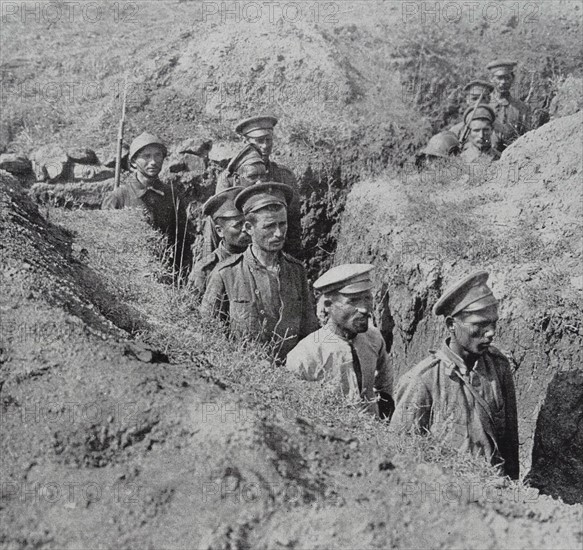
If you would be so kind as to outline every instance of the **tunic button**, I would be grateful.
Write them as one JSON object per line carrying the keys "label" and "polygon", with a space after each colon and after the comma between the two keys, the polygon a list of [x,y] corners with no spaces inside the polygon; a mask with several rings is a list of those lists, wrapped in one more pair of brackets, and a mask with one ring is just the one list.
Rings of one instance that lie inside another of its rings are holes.
{"label": "tunic button", "polygon": [[257,288],[255,291],[256,296],[257,295],[259,295],[259,291]]}
{"label": "tunic button", "polygon": [[264,315],[265,311],[264,313],[264,310],[260,310],[260,314],[263,315]]}

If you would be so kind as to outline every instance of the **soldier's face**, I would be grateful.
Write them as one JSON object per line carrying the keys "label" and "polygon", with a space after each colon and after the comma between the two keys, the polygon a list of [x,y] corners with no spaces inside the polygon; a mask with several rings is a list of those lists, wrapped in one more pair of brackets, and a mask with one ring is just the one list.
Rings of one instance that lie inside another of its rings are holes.
{"label": "soldier's face", "polygon": [[270,252],[278,252],[283,248],[287,231],[287,211],[284,207],[276,211],[259,211],[255,213],[255,220],[245,222],[245,229],[250,236],[253,244],[263,251]]}
{"label": "soldier's face", "polygon": [[260,153],[263,158],[267,160],[270,156],[273,148],[273,136],[271,132],[262,136],[256,137],[247,137],[247,142],[254,146]]}
{"label": "soldier's face", "polygon": [[470,124],[469,141],[476,147],[481,150],[487,149],[490,147],[491,141],[492,127],[490,121],[479,119],[477,120],[473,120]]}
{"label": "soldier's face", "polygon": [[509,92],[514,80],[514,77],[513,73],[499,73],[501,74],[496,74],[492,77],[492,81],[498,91],[502,93],[506,93]]}
{"label": "soldier's face", "polygon": [[482,355],[487,351],[493,340],[496,330],[498,318],[498,307],[495,305],[488,308],[472,313],[456,315],[449,324],[452,336],[459,345],[470,354],[475,355]]}
{"label": "soldier's face", "polygon": [[[482,97],[482,102],[486,103],[490,103],[490,92],[481,88],[471,88],[468,92],[466,98],[466,102],[468,106],[474,106],[477,101]],[[482,96],[482,91],[484,92]]]}
{"label": "soldier's face", "polygon": [[267,175],[266,169],[264,163],[256,163],[258,164],[243,165],[235,174],[235,178],[236,185],[246,187],[265,179]]}
{"label": "soldier's face", "polygon": [[329,313],[330,320],[339,328],[343,331],[354,334],[366,332],[368,328],[369,317],[372,312],[372,308],[373,300],[371,291],[367,291],[352,295],[335,294],[330,298]]}
{"label": "soldier's face", "polygon": [[148,145],[139,151],[133,158],[132,162],[140,173],[149,177],[155,177],[160,173],[164,159],[164,151],[159,147],[155,145]]}
{"label": "soldier's face", "polygon": [[244,230],[244,225],[245,221],[243,215],[233,218],[222,218],[217,220],[216,227],[218,235],[223,239],[228,246],[238,248],[245,248],[250,242],[250,237]]}

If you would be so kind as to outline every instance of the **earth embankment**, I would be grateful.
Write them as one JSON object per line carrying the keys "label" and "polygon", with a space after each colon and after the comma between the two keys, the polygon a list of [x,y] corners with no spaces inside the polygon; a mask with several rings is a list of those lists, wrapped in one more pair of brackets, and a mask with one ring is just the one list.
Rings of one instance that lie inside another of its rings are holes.
{"label": "earth embankment", "polygon": [[359,183],[350,193],[341,225],[336,261],[372,261],[376,266],[380,325],[390,345],[393,362],[400,375],[440,344],[445,326],[430,311],[442,291],[456,279],[478,268],[490,271],[492,288],[501,301],[500,320],[496,342],[508,355],[515,372],[519,406],[520,454],[523,474],[529,471],[532,483],[570,502],[583,500],[583,446],[579,426],[583,414],[581,376],[583,332],[581,321],[583,282],[581,259],[583,250],[581,184],[582,171],[581,140],[583,113],[558,119],[522,137],[505,151],[500,161],[488,170],[473,170],[462,176],[454,163],[420,173],[405,171]]}
{"label": "earth embankment", "polygon": [[302,382],[270,363],[259,349],[238,346],[199,318],[187,295],[158,282],[162,270],[152,253],[158,239],[136,212],[39,210],[8,175],[2,173],[2,334],[0,362],[0,446],[2,465],[0,504],[0,545],[4,548],[158,548],[348,548],[466,546],[576,548],[581,544],[581,506],[567,506],[521,484],[503,482],[484,464],[424,440],[391,438],[386,426],[347,407],[331,388]]}

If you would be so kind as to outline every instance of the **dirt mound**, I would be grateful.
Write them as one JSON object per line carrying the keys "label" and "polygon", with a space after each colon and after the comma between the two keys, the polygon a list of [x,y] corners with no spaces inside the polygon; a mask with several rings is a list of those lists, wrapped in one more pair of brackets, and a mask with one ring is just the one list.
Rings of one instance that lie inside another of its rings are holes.
{"label": "dirt mound", "polygon": [[[503,300],[497,340],[514,367],[518,394],[522,473],[529,471],[540,487],[571,502],[583,500],[583,448],[573,429],[581,417],[581,347],[583,335],[580,314],[583,303],[581,267],[582,246],[581,157],[580,138],[583,122],[582,112],[553,122],[522,137],[504,152],[501,160],[486,174],[476,171],[460,178],[453,165],[418,174],[405,171],[398,177],[383,177],[357,185],[350,194],[342,224],[336,261],[373,261],[377,266],[377,286],[379,297],[379,322],[390,346],[393,361],[400,374],[415,364],[443,338],[443,327],[430,311],[440,293],[455,279],[478,268],[489,269],[494,292]],[[543,467],[552,462],[552,471]]]}
{"label": "dirt mound", "polygon": [[52,223],[18,190],[15,179],[1,179],[3,244],[2,307],[0,451],[3,457],[0,502],[0,544],[7,548],[94,548],[96,539],[103,548],[163,548],[383,547],[390,543],[403,548],[448,546],[553,547],[577,548],[581,541],[580,507],[569,507],[516,483],[505,486],[482,462],[474,462],[426,441],[391,439],[387,427],[348,408],[325,388],[303,383],[269,364],[257,349],[243,350],[200,322],[185,296],[156,282],[157,266],[148,252],[153,234],[137,213],[45,210]]}

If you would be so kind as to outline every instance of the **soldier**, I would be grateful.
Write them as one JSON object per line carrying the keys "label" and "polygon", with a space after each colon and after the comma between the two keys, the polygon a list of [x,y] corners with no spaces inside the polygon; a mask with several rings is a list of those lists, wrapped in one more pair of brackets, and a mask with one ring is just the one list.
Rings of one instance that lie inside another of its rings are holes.
{"label": "soldier", "polygon": [[509,361],[501,352],[491,345],[498,320],[498,302],[487,284],[488,272],[479,271],[463,279],[446,291],[434,306],[434,315],[443,315],[449,335],[438,352],[431,351],[430,356],[400,378],[396,392],[396,408],[391,426],[398,431],[430,432],[457,448],[484,456],[504,474],[516,480],[519,474],[517,413],[514,383]]}
{"label": "soldier", "polygon": [[[480,103],[490,104],[491,95],[494,89],[493,85],[485,81],[479,80],[475,80],[468,83],[463,89],[465,93],[465,97],[466,109],[475,106],[477,101],[481,98]],[[449,131],[455,134],[459,141],[462,139],[465,128],[465,123],[463,120],[450,128]]]}
{"label": "soldier", "polygon": [[217,193],[231,187],[236,186],[246,187],[259,181],[268,179],[266,166],[261,155],[254,146],[248,144],[234,157],[230,161],[226,169],[221,173],[217,182],[216,191]]}
{"label": "soldier", "polygon": [[273,135],[278,119],[272,116],[256,116],[240,121],[235,128],[235,132],[244,138],[245,143],[252,145],[260,154],[267,170],[266,180],[287,184],[294,190],[294,196],[288,207],[288,234],[286,246],[286,251],[297,257],[301,257],[303,252],[301,240],[302,229],[301,224],[301,211],[297,179],[291,170],[272,161],[270,157],[273,149]]}
{"label": "soldier", "polygon": [[143,209],[150,224],[167,235],[171,246],[175,245],[179,254],[173,254],[176,266],[189,266],[190,262],[187,256],[190,252],[190,247],[182,241],[189,238],[185,230],[187,221],[186,205],[180,201],[174,189],[162,182],[158,177],[167,153],[166,145],[157,137],[145,131],[131,142],[128,157],[128,164],[132,173],[121,186],[115,189],[103,200],[102,209],[118,209],[139,207]]}
{"label": "soldier", "polygon": [[432,136],[425,147],[417,154],[415,163],[418,168],[426,167],[436,160],[453,156],[458,155],[460,151],[458,137],[449,131],[444,131]]}
{"label": "soldier", "polygon": [[214,225],[220,241],[216,249],[206,257],[195,262],[189,278],[189,284],[201,298],[204,293],[208,277],[216,265],[221,261],[226,259],[232,255],[244,252],[250,242],[249,236],[244,230],[244,215],[235,207],[234,198],[244,187],[231,187],[211,197],[203,206],[203,214],[209,217]]}
{"label": "soldier", "polygon": [[475,164],[487,164],[500,158],[500,153],[492,147],[491,139],[493,126],[495,118],[495,114],[491,107],[485,104],[481,104],[476,107],[469,107],[464,114],[464,122],[468,127],[468,138],[459,157],[468,165]]}
{"label": "soldier", "polygon": [[287,356],[287,368],[304,380],[325,382],[337,387],[350,402],[362,404],[366,411],[384,418],[390,418],[393,409],[392,390],[392,374],[389,364],[384,340],[379,330],[369,322],[372,312],[372,284],[370,273],[374,266],[367,264],[346,264],[330,269],[314,283],[313,288],[324,294],[322,305],[328,320],[323,327],[303,339]]}
{"label": "soldier", "polygon": [[[247,187],[266,178],[267,171],[261,156],[257,150],[251,145],[246,145],[229,163],[227,167],[219,176],[216,186],[216,194],[234,186],[241,187]],[[216,224],[208,217],[203,221],[202,238],[202,250],[201,259],[211,256],[218,246],[221,238],[218,234],[216,228]]]}
{"label": "soldier", "polygon": [[510,91],[515,79],[514,67],[518,64],[514,61],[498,60],[487,65],[487,69],[491,71],[492,79],[495,88],[490,105],[496,114],[496,124],[494,129],[500,138],[497,148],[501,152],[511,143],[530,129],[531,121],[531,110],[527,105],[515,97],[511,95]]}
{"label": "soldier", "polygon": [[232,336],[247,339],[252,338],[271,345],[277,356],[282,359],[297,344],[298,340],[317,329],[313,298],[309,290],[304,268],[300,262],[282,251],[287,229],[287,205],[294,193],[288,185],[265,181],[246,188],[237,195],[234,205],[245,214],[245,231],[251,236],[251,244],[244,253],[235,255],[218,264],[209,277],[201,308],[203,314],[217,317],[226,323]]}

